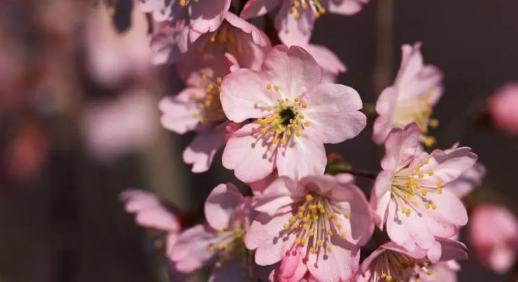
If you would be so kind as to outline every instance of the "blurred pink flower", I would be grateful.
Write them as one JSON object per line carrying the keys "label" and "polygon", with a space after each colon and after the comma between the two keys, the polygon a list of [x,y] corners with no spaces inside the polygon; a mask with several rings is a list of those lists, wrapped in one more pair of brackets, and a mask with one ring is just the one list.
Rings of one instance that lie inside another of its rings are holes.
{"label": "blurred pink flower", "polygon": [[253,253],[245,248],[243,238],[249,227],[252,212],[250,208],[250,198],[244,198],[236,187],[231,183],[218,185],[211,193],[205,202],[205,209],[206,225],[197,225],[183,232],[180,236],[174,248],[169,254],[176,270],[182,273],[189,274],[199,269],[208,263],[215,263],[209,282],[227,282],[231,281],[242,282],[248,282],[255,278],[263,276],[263,269],[253,262]]}
{"label": "blurred pink flower", "polygon": [[260,16],[272,11],[278,6],[281,6],[279,11],[275,18],[275,27],[279,33],[279,37],[284,44],[291,45],[304,45],[308,43],[312,33],[315,19],[319,17],[327,12],[344,15],[351,15],[357,13],[362,9],[362,5],[368,3],[368,0],[328,0],[318,1],[296,0],[249,0],[241,13],[241,17],[247,19]]}
{"label": "blurred pink flower", "polygon": [[397,128],[401,129],[411,123],[417,123],[422,134],[421,140],[425,145],[430,146],[435,142],[433,137],[426,136],[429,126],[434,127],[438,126],[437,120],[431,118],[432,112],[432,108],[437,102],[441,96],[443,91],[442,80],[442,73],[436,67],[423,64],[423,58],[420,50],[421,44],[417,42],[414,46],[406,45],[402,45],[402,62],[394,84],[383,91],[379,97],[376,106],[376,110],[379,115],[374,124],[373,135],[373,141],[380,145],[384,142],[391,130]]}
{"label": "blurred pink flower", "polygon": [[120,199],[124,202],[126,212],[135,214],[135,221],[140,226],[164,232],[166,237],[165,244],[166,253],[170,253],[176,242],[181,231],[181,226],[179,220],[173,213],[172,208],[153,194],[149,192],[138,190],[128,190],[120,193]]}
{"label": "blurred pink flower", "polygon": [[258,213],[245,237],[245,243],[248,248],[255,251],[255,262],[260,265],[271,265],[281,262],[279,267],[274,274],[281,281],[299,281],[308,272],[319,281],[333,282],[346,281],[351,278],[357,269],[359,261],[359,248],[367,242],[372,234],[374,226],[371,211],[363,194],[353,183],[343,184],[334,177],[327,175],[305,177],[299,182],[286,177],[281,177],[276,180],[259,195],[254,196],[252,205]]}
{"label": "blurred pink flower", "polygon": [[224,56],[217,57],[206,54],[188,54],[178,65],[178,72],[187,84],[187,88],[175,96],[163,98],[159,104],[162,114],[161,123],[167,129],[182,135],[188,131],[198,131],[197,135],[193,141],[186,149],[183,154],[183,158],[186,163],[193,165],[192,171],[198,173],[207,171],[211,165],[216,151],[225,144],[227,138],[239,128],[238,124],[232,123],[227,119],[221,107],[220,98],[221,79],[231,72],[232,63]]}
{"label": "blurred pink flower", "polygon": [[314,58],[303,49],[297,46],[287,47],[279,44],[267,56],[260,72],[241,68],[226,77],[222,84],[221,101],[224,112],[230,120],[238,123],[250,119],[258,119],[246,125],[235,133],[228,141],[223,154],[223,164],[226,168],[234,170],[236,177],[245,182],[254,182],[267,176],[276,168],[279,175],[286,175],[298,179],[307,175],[323,174],[327,160],[323,143],[338,143],[357,136],[366,125],[366,116],[358,110],[362,108],[362,102],[357,92],[349,87],[337,84],[321,83],[321,70]]}
{"label": "blurred pink flower", "polygon": [[419,248],[409,251],[393,242],[387,243],[381,246],[375,251],[362,263],[360,271],[353,281],[358,282],[404,281],[409,282],[423,281],[434,282],[455,282],[456,276],[445,275],[444,271],[452,271],[456,264],[454,260],[463,260],[467,259],[467,250],[463,243],[456,241],[442,238],[439,242],[443,251],[438,263],[436,264],[427,259],[426,255],[426,251]]}
{"label": "blurred pink flower", "polygon": [[514,263],[517,255],[518,247],[518,222],[516,217],[509,210],[502,206],[491,204],[484,204],[476,207],[471,215],[468,227],[468,239],[481,263],[497,273],[506,273]]}
{"label": "blurred pink flower", "polygon": [[456,179],[463,173],[475,164],[477,157],[470,148],[464,147],[457,148],[446,151],[435,150],[430,154],[418,150],[420,134],[417,124],[410,124],[403,130],[397,129],[390,134],[385,143],[386,152],[381,164],[383,171],[378,174],[371,196],[371,204],[379,218],[379,227],[386,225],[387,232],[392,241],[412,251],[418,247],[429,251],[429,257],[433,262],[440,254],[440,249],[436,237],[450,238],[457,233],[459,226],[465,225],[468,220],[466,209],[456,195],[443,187]]}
{"label": "blurred pink flower", "polygon": [[148,29],[148,24],[145,16],[140,9],[133,9],[131,16],[131,27],[126,31],[119,34],[114,26],[110,15],[107,6],[101,3],[89,19],[86,26],[86,44],[87,48],[89,69],[94,79],[101,84],[111,87],[116,85],[127,79],[148,76],[151,69],[150,59],[151,55],[147,33]]}
{"label": "blurred pink flower", "polygon": [[224,19],[224,15],[228,11],[231,4],[231,0],[212,0],[208,1],[190,0],[142,0],[141,6],[143,11],[147,13],[152,13],[154,21],[160,21],[173,20],[179,17],[183,14],[187,14],[191,28],[199,33],[203,33],[215,31],[221,24]]}
{"label": "blurred pink flower", "polygon": [[240,67],[255,69],[259,69],[264,59],[266,53],[271,48],[271,44],[267,36],[260,30],[253,25],[228,11],[225,15],[225,19],[219,28],[212,32],[201,34],[194,32],[190,30],[185,20],[172,21],[171,25],[167,26],[154,36],[151,43],[151,47],[154,51],[154,62],[159,63],[174,62],[182,54],[186,52],[207,53],[215,55],[221,55],[228,53],[235,57]]}
{"label": "blurred pink flower", "polygon": [[131,92],[123,93],[113,100],[98,102],[86,106],[82,114],[81,121],[82,132],[85,144],[89,153],[99,160],[104,161],[110,161],[124,154],[144,149],[151,144],[156,136],[158,126],[156,109],[151,100],[148,92],[136,89]]}
{"label": "blurred pink flower", "polygon": [[518,134],[518,83],[514,82],[515,83],[510,83],[497,90],[497,92],[490,97],[488,102],[488,106],[491,116],[493,120],[500,129],[507,131],[514,134]]}

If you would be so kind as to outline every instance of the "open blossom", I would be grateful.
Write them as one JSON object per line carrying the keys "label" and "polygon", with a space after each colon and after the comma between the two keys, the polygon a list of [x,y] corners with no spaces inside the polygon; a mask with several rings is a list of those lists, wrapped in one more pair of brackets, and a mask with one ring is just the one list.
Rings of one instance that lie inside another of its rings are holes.
{"label": "open blossom", "polygon": [[[171,208],[164,202],[151,193],[139,190],[127,190],[120,194],[120,198],[125,204],[125,210],[130,213],[134,213],[136,223],[141,226],[152,229],[156,231],[163,232],[165,236],[165,247],[166,253],[170,252],[175,244],[180,234],[181,228],[180,222],[174,214]],[[155,246],[163,244],[163,241],[155,241]]]}
{"label": "open blossom", "polygon": [[165,26],[161,31],[154,36],[151,43],[151,47],[154,51],[154,59],[155,63],[159,63],[174,62],[182,54],[187,52],[206,53],[219,56],[228,53],[235,57],[240,67],[246,68],[259,69],[264,59],[265,55],[271,47],[271,43],[265,33],[253,25],[242,19],[230,12],[226,12],[222,24],[214,31],[202,34],[197,33],[190,30],[185,19],[178,21],[174,21],[169,25]]}
{"label": "open blossom", "polygon": [[457,241],[446,239],[441,239],[440,243],[443,251],[437,263],[432,262],[426,257],[427,252],[419,248],[409,251],[393,242],[387,243],[381,246],[375,251],[362,263],[361,270],[353,281],[356,282],[398,282],[402,281],[409,282],[425,281],[430,282],[454,282],[456,278],[446,273],[448,271],[453,271],[458,266],[454,260],[463,260],[467,259],[467,249],[463,244]]}
{"label": "open blossom", "polygon": [[499,128],[506,131],[514,134],[518,134],[518,83],[514,82],[504,86],[495,93],[488,101],[488,108],[491,116],[493,120]]}
{"label": "open blossom", "polygon": [[253,208],[260,213],[253,221],[249,230],[245,237],[245,245],[252,250],[256,250],[255,257],[256,263],[260,265],[272,265],[281,261],[279,268],[271,274],[281,281],[298,281],[308,275],[322,282],[331,282],[346,281],[352,277],[358,266],[359,260],[359,248],[367,242],[372,234],[374,225],[371,216],[371,211],[363,194],[352,182],[345,183],[329,175],[303,177],[299,182],[286,177],[281,177],[276,180],[259,195],[255,196],[253,200]]}
{"label": "open blossom", "polygon": [[233,184],[220,184],[210,194],[205,204],[205,216],[207,223],[203,225],[197,225],[183,232],[180,236],[169,256],[177,271],[189,274],[209,263],[215,263],[209,282],[227,282],[231,281],[246,282],[252,281],[256,277],[261,277],[261,268],[253,263],[253,253],[245,248],[243,238],[249,227],[251,214],[250,205],[250,198],[244,198]]}
{"label": "open blossom", "polygon": [[484,204],[475,208],[470,218],[470,223],[468,226],[468,238],[479,260],[489,268],[498,273],[505,273],[513,266],[518,252],[518,218],[504,207],[492,204]]}
{"label": "open blossom", "polygon": [[376,106],[376,110],[379,115],[374,124],[373,135],[374,142],[380,145],[384,142],[391,130],[397,128],[401,129],[411,123],[417,123],[422,134],[421,140],[425,145],[430,146],[435,142],[434,138],[427,135],[429,126],[434,127],[438,126],[438,121],[431,118],[433,112],[432,108],[437,102],[441,96],[443,91],[442,80],[442,74],[436,67],[423,64],[423,58],[420,49],[422,44],[418,43],[413,46],[407,45],[402,45],[402,62],[394,84],[383,91],[379,97]]}
{"label": "open blossom", "polygon": [[281,6],[279,11],[275,18],[275,24],[276,28],[279,32],[279,37],[283,43],[288,44],[303,45],[308,43],[312,32],[315,20],[327,12],[344,15],[351,15],[357,13],[362,9],[362,5],[368,3],[368,0],[249,0],[244,8],[240,16],[246,19],[263,15],[274,10],[277,6]]}
{"label": "open blossom", "polygon": [[379,173],[375,182],[371,198],[371,203],[379,218],[379,225],[381,229],[385,224],[387,232],[392,241],[407,248],[411,251],[417,247],[428,250],[430,258],[434,261],[440,254],[440,249],[435,237],[449,238],[457,233],[459,226],[465,225],[468,219],[466,210],[462,203],[456,195],[444,187],[456,179],[463,173],[475,164],[477,157],[468,147],[461,147],[445,151],[435,150],[430,154],[418,150],[420,134],[417,124],[411,124],[403,130],[395,130],[387,139],[385,145],[386,153],[381,163],[383,171]]}
{"label": "open blossom", "polygon": [[221,101],[224,112],[230,120],[239,123],[249,119],[257,119],[236,132],[228,141],[223,154],[223,164],[226,168],[234,170],[236,177],[245,182],[253,182],[264,178],[276,168],[279,175],[287,175],[294,178],[300,178],[307,175],[318,175],[323,174],[327,160],[323,143],[338,143],[357,136],[366,124],[366,116],[358,110],[362,108],[362,102],[357,92],[351,88],[340,84],[321,83],[321,70],[314,58],[303,49],[296,46],[288,47],[281,45],[274,48],[268,54],[260,71],[240,69],[227,76],[222,83]]}
{"label": "open blossom", "polygon": [[224,15],[229,9],[232,0],[159,0],[142,0],[141,7],[145,13],[152,13],[154,21],[160,21],[173,20],[183,13],[188,14],[190,25],[196,32],[201,33],[210,32],[216,30],[221,24],[224,19]]}
{"label": "open blossom", "polygon": [[164,127],[179,134],[183,134],[190,130],[199,132],[191,144],[184,151],[183,158],[186,163],[193,165],[192,172],[205,172],[210,168],[214,155],[219,148],[224,145],[229,130],[233,132],[238,129],[238,125],[230,122],[226,117],[222,109],[220,101],[220,86],[223,78],[230,72],[233,65],[230,60],[223,56],[216,57],[206,54],[188,54],[178,65],[178,70],[188,87],[175,96],[163,98],[159,105],[162,115],[161,122]]}

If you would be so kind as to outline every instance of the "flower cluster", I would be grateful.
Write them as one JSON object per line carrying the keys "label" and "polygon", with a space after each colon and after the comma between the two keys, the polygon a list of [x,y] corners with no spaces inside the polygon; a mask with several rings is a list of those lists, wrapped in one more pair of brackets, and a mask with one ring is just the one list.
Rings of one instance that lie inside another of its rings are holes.
{"label": "flower cluster", "polygon": [[[455,260],[467,259],[467,247],[457,240],[459,229],[468,223],[468,214],[462,199],[480,184],[485,171],[470,148],[454,145],[450,148],[429,150],[436,142],[430,131],[440,123],[433,116],[433,108],[443,94],[442,73],[436,67],[424,64],[420,43],[403,46],[401,67],[394,82],[381,93],[375,107],[377,117],[373,125],[373,142],[385,148],[380,173],[374,174],[372,186],[360,188],[356,183],[354,168],[344,169],[339,173],[332,173],[324,145],[341,143],[359,135],[367,125],[367,117],[362,111],[363,103],[359,93],[351,87],[334,83],[335,76],[346,69],[335,54],[323,47],[309,44],[314,21],[328,12],[349,15],[359,12],[367,0],[249,0],[238,16],[229,10],[230,0],[146,0],[143,7],[161,27],[150,39],[155,63],[173,63],[187,87],[179,93],[162,99],[159,105],[163,127],[178,134],[195,131],[196,135],[183,154],[184,163],[192,165],[192,172],[201,173],[210,169],[219,148],[223,148],[221,160],[223,166],[234,172],[236,178],[249,186],[251,192],[246,197],[232,184],[221,184],[213,189],[205,203],[205,223],[182,229],[174,213],[167,213],[153,196],[130,191],[122,195],[128,211],[136,213],[140,225],[160,230],[168,236],[166,253],[173,271],[188,275],[208,264],[212,270],[210,281],[348,282],[454,281],[459,266]],[[246,20],[276,11],[274,24],[277,34],[260,30]],[[364,247],[373,240],[378,249]],[[272,47],[273,38],[284,43]],[[491,244],[490,240],[479,239],[480,244]],[[506,245],[502,243],[495,251],[500,253]]]}

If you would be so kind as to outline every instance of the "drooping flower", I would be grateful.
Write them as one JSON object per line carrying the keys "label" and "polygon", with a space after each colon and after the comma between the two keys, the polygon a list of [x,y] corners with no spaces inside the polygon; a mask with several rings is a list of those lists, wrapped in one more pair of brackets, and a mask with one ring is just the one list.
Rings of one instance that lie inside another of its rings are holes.
{"label": "drooping flower", "polygon": [[373,231],[373,223],[369,206],[363,194],[352,182],[344,183],[329,175],[303,177],[299,182],[286,177],[281,177],[276,180],[259,195],[254,196],[253,203],[254,209],[259,212],[245,237],[245,243],[248,248],[255,251],[255,262],[260,265],[272,265],[280,262],[279,268],[272,274],[282,281],[297,281],[309,275],[322,282],[348,281],[357,269],[359,261],[359,250],[369,239]]}
{"label": "drooping flower", "polygon": [[345,15],[352,15],[358,12],[362,9],[362,5],[368,3],[368,0],[289,0],[249,0],[245,6],[240,16],[246,19],[260,16],[274,10],[277,6],[281,6],[279,11],[275,19],[275,26],[279,33],[279,37],[284,44],[291,45],[304,45],[308,43],[312,32],[315,20],[327,12]]}
{"label": "drooping flower", "polygon": [[203,0],[142,0],[141,6],[142,10],[147,13],[152,13],[154,21],[159,21],[174,20],[184,13],[188,15],[189,22],[192,29],[199,33],[211,32],[215,30],[220,26],[224,19],[225,14],[229,9],[232,0],[213,0],[209,1]]}
{"label": "drooping flower", "polygon": [[374,124],[373,138],[374,142],[380,145],[384,142],[392,129],[400,128],[401,129],[411,123],[417,123],[422,134],[421,140],[425,145],[430,146],[435,142],[434,138],[427,135],[429,127],[438,127],[438,121],[431,118],[433,112],[432,108],[437,102],[441,96],[443,91],[442,80],[442,73],[436,67],[423,64],[423,58],[420,49],[422,44],[418,43],[413,46],[407,45],[402,45],[402,52],[403,56],[400,68],[395,81],[393,85],[385,89],[379,97],[376,106],[376,110],[379,115]]}
{"label": "drooping flower", "polygon": [[416,124],[411,124],[403,130],[397,129],[390,134],[385,143],[386,152],[381,164],[383,171],[378,174],[371,196],[371,203],[379,218],[378,224],[381,229],[385,224],[387,232],[391,240],[411,251],[418,247],[429,251],[429,257],[432,261],[437,258],[440,252],[436,237],[450,238],[457,233],[459,226],[465,225],[468,219],[466,210],[462,203],[456,195],[444,187],[456,179],[475,164],[477,157],[468,147],[461,147],[445,151],[435,150],[430,154],[419,150],[420,131]]}
{"label": "drooping flower", "polygon": [[489,99],[488,104],[489,111],[493,121],[494,121],[499,128],[510,133],[518,134],[518,83],[514,82],[506,85],[501,88]]}
{"label": "drooping flower", "polygon": [[444,275],[443,270],[455,264],[454,260],[467,259],[467,249],[463,244],[457,241],[446,239],[440,239],[442,253],[438,263],[431,262],[426,256],[426,251],[419,248],[409,251],[393,242],[389,242],[381,246],[368,257],[361,265],[361,270],[357,275],[353,281],[356,282],[398,282],[402,281],[409,282],[425,281],[430,282],[446,282],[455,281],[455,277]]}
{"label": "drooping flower", "polygon": [[172,22],[176,24],[167,26],[152,39],[151,47],[154,51],[155,63],[174,62],[182,54],[187,52],[206,53],[212,54],[218,56],[228,53],[237,59],[239,66],[244,68],[259,69],[264,59],[265,55],[272,46],[267,36],[260,30],[253,25],[242,19],[230,12],[226,12],[223,23],[215,31],[202,34],[190,31],[185,20]]}
{"label": "drooping flower", "polygon": [[470,218],[470,223],[468,226],[468,239],[481,263],[492,270],[499,273],[505,273],[512,267],[516,259],[518,252],[518,218],[503,206],[491,204],[483,204],[475,208]]}
{"label": "drooping flower", "polygon": [[301,48],[296,46],[288,47],[281,45],[274,48],[268,54],[260,72],[244,69],[235,71],[224,79],[222,85],[221,99],[223,110],[230,120],[239,123],[251,118],[256,120],[237,131],[228,141],[223,154],[223,164],[226,168],[234,170],[236,177],[245,182],[253,182],[264,178],[276,168],[279,175],[287,175],[294,178],[300,178],[307,175],[316,175],[323,174],[327,160],[323,143],[338,143],[357,136],[366,124],[366,116],[358,111],[362,106],[362,102],[357,92],[351,88],[340,84],[321,83],[321,70],[313,57]]}
{"label": "drooping flower", "polygon": [[216,151],[224,145],[229,131],[235,132],[240,126],[230,122],[226,117],[222,109],[220,99],[221,82],[224,77],[231,72],[232,62],[224,56],[217,57],[206,54],[188,54],[178,65],[178,71],[187,84],[187,88],[175,96],[166,97],[161,100],[159,107],[162,112],[161,124],[167,129],[182,135],[188,131],[194,131],[199,132],[194,140],[184,151],[183,158],[186,163],[193,165],[192,171],[198,173],[207,171],[210,167]]}
{"label": "drooping flower", "polygon": [[120,198],[125,204],[125,208],[126,212],[135,214],[135,220],[138,225],[144,227],[160,232],[158,235],[162,235],[154,243],[156,247],[161,247],[164,243],[161,237],[165,234],[165,247],[166,253],[170,253],[176,242],[181,232],[181,226],[171,207],[151,193],[139,190],[127,190],[120,194]]}
{"label": "drooping flower", "polygon": [[181,273],[189,274],[209,263],[215,263],[209,282],[227,282],[231,281],[242,282],[248,282],[263,276],[262,269],[253,262],[253,253],[245,248],[243,238],[249,227],[252,214],[250,208],[250,198],[244,198],[236,187],[231,184],[220,184],[210,194],[205,204],[205,216],[207,223],[203,225],[197,225],[183,232],[180,236],[175,246],[169,255],[175,269]]}

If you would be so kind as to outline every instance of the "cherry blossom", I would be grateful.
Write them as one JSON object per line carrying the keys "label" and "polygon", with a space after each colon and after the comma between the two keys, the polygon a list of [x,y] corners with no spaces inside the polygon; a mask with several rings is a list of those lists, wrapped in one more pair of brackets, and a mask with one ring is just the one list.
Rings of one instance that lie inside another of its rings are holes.
{"label": "cherry blossom", "polygon": [[513,134],[518,134],[518,83],[514,82],[506,85],[501,88],[489,99],[488,104],[489,111],[491,116],[493,120],[499,128]]}
{"label": "cherry blossom", "polygon": [[230,130],[231,134],[238,129],[239,125],[230,122],[226,117],[221,107],[220,94],[222,78],[231,72],[232,62],[224,56],[217,57],[206,54],[189,54],[178,64],[178,70],[188,87],[175,96],[162,98],[159,107],[163,114],[161,120],[162,125],[167,129],[182,135],[188,131],[194,131],[198,132],[192,143],[184,150],[183,157],[185,162],[193,165],[192,171],[198,173],[207,171],[210,167],[216,151],[224,145]]}
{"label": "cherry blossom", "polygon": [[351,88],[340,84],[321,83],[321,70],[313,57],[300,47],[279,45],[268,54],[260,71],[240,69],[227,76],[222,83],[221,101],[224,112],[230,120],[239,123],[251,119],[256,119],[251,123],[246,125],[235,133],[228,141],[223,154],[223,164],[226,168],[234,170],[236,177],[245,182],[252,182],[262,179],[276,169],[279,175],[287,175],[294,178],[300,178],[307,175],[318,175],[323,173],[327,162],[323,143],[338,143],[354,137],[366,126],[366,116],[358,110],[362,108],[362,102],[357,92]]}
{"label": "cherry blossom", "polygon": [[467,248],[461,243],[457,241],[446,239],[441,239],[440,244],[443,251],[438,263],[431,262],[426,255],[426,251],[419,248],[409,251],[393,242],[389,242],[381,246],[375,251],[362,263],[360,271],[353,281],[356,282],[379,282],[402,281],[415,282],[419,281],[434,282],[454,282],[456,278],[448,275],[443,271],[453,271],[457,266],[454,260],[467,259]]}
{"label": "cherry blossom", "polygon": [[362,5],[368,3],[368,0],[323,0],[319,1],[311,0],[249,0],[245,6],[240,16],[246,19],[260,16],[272,11],[278,6],[281,8],[275,18],[275,26],[279,33],[279,37],[284,44],[304,45],[308,43],[313,29],[315,19],[328,12],[343,15],[351,15],[357,13],[362,9]]}
{"label": "cherry blossom", "polygon": [[411,124],[403,130],[395,130],[387,139],[385,144],[386,152],[381,164],[383,171],[379,173],[376,179],[371,197],[371,204],[379,218],[378,224],[381,229],[385,224],[387,232],[391,240],[411,251],[418,247],[429,251],[429,256],[431,260],[437,259],[440,254],[440,249],[435,237],[450,238],[457,233],[459,226],[465,225],[468,219],[465,207],[456,195],[444,187],[456,179],[475,164],[477,157],[468,147],[460,147],[446,151],[435,150],[430,154],[419,150],[420,131],[416,124]]}
{"label": "cherry blossom", "polygon": [[212,0],[210,1],[204,0],[142,0],[141,7],[144,12],[152,14],[155,21],[159,21],[173,20],[177,18],[183,13],[188,14],[188,18],[192,29],[199,33],[203,33],[215,31],[220,26],[224,19],[226,11],[227,12],[231,4],[231,0]]}
{"label": "cherry blossom", "polygon": [[210,263],[214,265],[209,282],[227,282],[231,281],[242,282],[248,282],[257,277],[263,277],[264,269],[253,262],[253,253],[245,248],[243,238],[249,227],[252,214],[250,208],[250,198],[244,198],[236,187],[231,183],[218,185],[211,193],[205,203],[205,216],[207,223],[203,225],[197,225],[183,232],[169,255],[175,269],[181,273],[189,274]]}
{"label": "cherry blossom", "polygon": [[433,112],[432,108],[437,102],[441,96],[443,91],[442,80],[442,73],[436,67],[423,64],[423,58],[420,49],[422,44],[418,43],[413,46],[407,45],[402,45],[402,60],[400,68],[394,83],[392,86],[386,88],[380,95],[376,104],[376,111],[379,115],[374,124],[373,138],[374,142],[380,145],[384,142],[391,130],[397,128],[401,129],[411,123],[417,123],[422,134],[421,140],[425,145],[430,146],[435,142],[434,138],[427,135],[429,127],[438,127],[438,121],[431,118]]}
{"label": "cherry blossom", "polygon": [[[170,252],[175,244],[180,234],[181,226],[179,221],[172,211],[171,207],[151,193],[139,190],[127,190],[120,194],[120,198],[125,204],[125,210],[130,213],[134,213],[136,223],[141,226],[163,232],[166,237],[165,242],[165,247],[166,253]],[[155,241],[155,246],[160,246],[163,242],[159,240],[160,241]]]}
{"label": "cherry blossom", "polygon": [[193,31],[189,28],[187,19],[183,18],[173,21],[154,36],[151,43],[151,47],[154,51],[154,59],[155,63],[162,63],[177,61],[181,54],[188,52],[203,53],[207,53],[219,56],[228,53],[235,57],[240,67],[246,68],[259,69],[264,59],[265,55],[271,48],[271,44],[267,36],[253,25],[242,19],[230,12],[226,12],[222,24],[214,31],[202,34]]}
{"label": "cherry blossom", "polygon": [[346,281],[351,278],[357,269],[359,261],[359,248],[368,241],[373,231],[374,226],[371,215],[371,211],[363,194],[352,182],[346,183],[328,175],[303,177],[299,182],[287,177],[281,177],[276,180],[259,195],[254,196],[252,205],[259,214],[253,221],[249,230],[245,237],[245,243],[248,248],[255,251],[255,262],[260,265],[272,265],[280,262],[280,266],[272,275],[283,281],[298,281],[308,275],[322,282]]}
{"label": "cherry blossom", "polygon": [[471,216],[468,228],[468,238],[480,262],[492,270],[499,273],[505,273],[511,268],[515,261],[518,250],[518,220],[515,215],[505,208],[505,207],[493,204],[484,204],[475,208]]}

